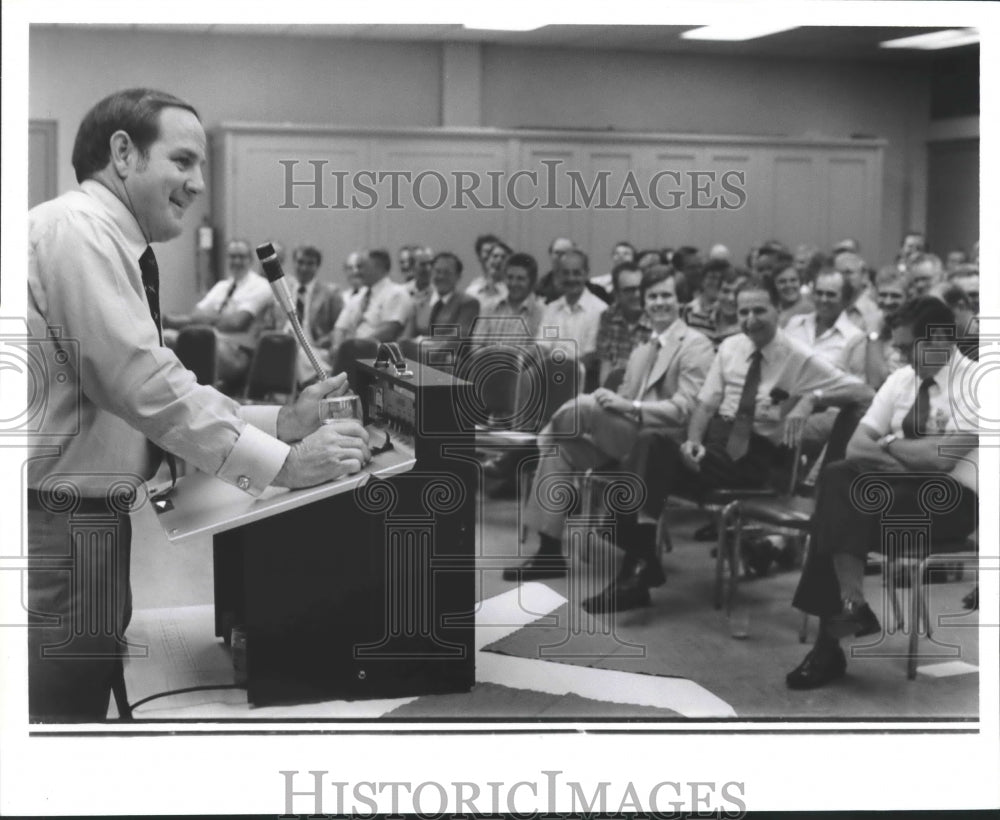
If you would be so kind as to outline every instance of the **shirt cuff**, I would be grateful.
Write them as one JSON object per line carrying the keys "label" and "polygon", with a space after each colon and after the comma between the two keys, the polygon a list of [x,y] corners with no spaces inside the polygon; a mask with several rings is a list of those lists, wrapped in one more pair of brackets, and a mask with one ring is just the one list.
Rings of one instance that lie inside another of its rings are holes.
{"label": "shirt cuff", "polygon": [[220,479],[234,485],[256,498],[270,485],[281,469],[290,451],[290,446],[248,423],[222,466],[216,475]]}
{"label": "shirt cuff", "polygon": [[240,407],[240,416],[255,427],[273,437],[277,438],[277,420],[281,405],[244,405]]}

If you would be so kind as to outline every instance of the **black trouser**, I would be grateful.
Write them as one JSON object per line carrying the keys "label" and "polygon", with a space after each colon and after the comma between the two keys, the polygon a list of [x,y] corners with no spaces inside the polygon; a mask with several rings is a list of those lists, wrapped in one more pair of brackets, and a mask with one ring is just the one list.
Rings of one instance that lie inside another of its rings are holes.
{"label": "black trouser", "polygon": [[31,721],[44,722],[103,721],[106,717],[112,685],[121,672],[125,630],[131,617],[131,592],[129,580],[131,525],[127,511],[104,500],[41,494],[28,490],[28,535],[29,563],[28,578],[29,712]]}
{"label": "black trouser", "polygon": [[901,537],[915,537],[926,524],[930,532],[930,544],[961,540],[975,528],[978,502],[977,495],[944,473],[938,476],[877,473],[849,458],[829,465],[821,472],[817,488],[817,503],[811,524],[811,547],[792,604],[797,608],[813,615],[833,615],[842,609],[840,588],[834,569],[832,556],[837,552],[853,555],[863,560],[869,551],[880,551]]}
{"label": "black trouser", "polygon": [[669,495],[678,495],[699,500],[711,490],[722,488],[755,488],[769,485],[780,458],[780,449],[767,440],[755,434],[751,435],[747,453],[735,462],[726,451],[726,445],[733,423],[716,416],[711,421],[703,441],[706,452],[697,473],[687,467],[680,452],[680,443],[663,430],[640,430],[637,439],[624,464],[625,469],[640,477],[645,484],[647,496],[643,508],[650,516],[658,517]]}

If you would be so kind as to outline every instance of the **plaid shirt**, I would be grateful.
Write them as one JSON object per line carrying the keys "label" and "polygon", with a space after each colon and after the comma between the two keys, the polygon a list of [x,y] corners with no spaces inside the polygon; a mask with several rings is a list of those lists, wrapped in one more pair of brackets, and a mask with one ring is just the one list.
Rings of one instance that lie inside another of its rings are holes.
{"label": "plaid shirt", "polygon": [[630,324],[619,308],[616,302],[601,314],[597,337],[596,352],[599,361],[607,361],[612,370],[626,365],[629,357],[635,348],[649,340],[652,334],[652,327],[648,317],[643,311],[636,323]]}

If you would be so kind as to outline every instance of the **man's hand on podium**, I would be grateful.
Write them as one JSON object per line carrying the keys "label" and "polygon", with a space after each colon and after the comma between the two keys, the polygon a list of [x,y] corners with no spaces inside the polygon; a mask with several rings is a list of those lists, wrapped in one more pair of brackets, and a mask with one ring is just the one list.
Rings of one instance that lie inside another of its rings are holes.
{"label": "man's hand on podium", "polygon": [[319,410],[319,402],[321,398],[342,396],[350,392],[346,374],[341,373],[311,385],[303,390],[295,402],[283,406],[279,412],[277,423],[277,437],[287,443],[300,441],[320,427]]}
{"label": "man's hand on podium", "polygon": [[360,423],[354,420],[337,420],[324,425],[300,441],[293,444],[284,464],[272,483],[275,486],[294,488],[308,487],[334,480],[361,470],[372,459],[368,443],[369,435]]}

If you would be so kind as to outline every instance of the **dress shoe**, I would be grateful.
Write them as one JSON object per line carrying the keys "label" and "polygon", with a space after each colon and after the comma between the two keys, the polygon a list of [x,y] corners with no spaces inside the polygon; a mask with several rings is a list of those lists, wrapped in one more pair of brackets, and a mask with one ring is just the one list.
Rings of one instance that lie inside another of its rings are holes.
{"label": "dress shoe", "polygon": [[804,690],[818,688],[844,675],[846,668],[846,660],[843,650],[836,644],[827,644],[814,647],[794,670],[786,675],[786,683],[789,688],[795,690]]}
{"label": "dress shoe", "polygon": [[505,568],[502,573],[503,580],[525,582],[529,581],[553,579],[565,577],[569,569],[565,557],[561,555],[535,555],[528,559],[521,566]]}
{"label": "dress shoe", "polygon": [[628,578],[609,585],[599,594],[585,599],[582,603],[582,608],[590,614],[604,614],[630,610],[650,605],[649,587],[643,583],[639,574],[634,574]]}
{"label": "dress shoe", "polygon": [[623,582],[635,576],[646,588],[662,586],[665,582],[666,578],[659,561],[655,557],[650,559],[638,558],[626,554],[621,568],[615,580],[616,583]]}
{"label": "dress shoe", "polygon": [[838,639],[850,636],[861,637],[881,633],[881,626],[874,613],[866,602],[845,601],[841,612],[830,617],[829,624],[829,634]]}

